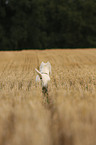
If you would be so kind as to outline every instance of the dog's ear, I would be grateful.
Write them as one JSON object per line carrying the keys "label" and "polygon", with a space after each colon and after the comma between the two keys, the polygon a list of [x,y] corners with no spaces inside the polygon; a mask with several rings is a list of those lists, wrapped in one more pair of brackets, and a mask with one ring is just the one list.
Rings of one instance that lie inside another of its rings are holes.
{"label": "dog's ear", "polygon": [[50,64],[49,60],[48,62],[47,60],[47,64]]}
{"label": "dog's ear", "polygon": [[35,67],[35,70],[39,76],[40,78],[41,79],[42,79],[42,75]]}

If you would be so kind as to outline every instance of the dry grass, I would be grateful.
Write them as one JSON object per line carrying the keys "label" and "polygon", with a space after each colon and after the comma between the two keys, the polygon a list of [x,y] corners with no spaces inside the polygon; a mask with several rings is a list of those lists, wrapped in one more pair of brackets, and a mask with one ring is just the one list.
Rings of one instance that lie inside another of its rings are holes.
{"label": "dry grass", "polygon": [[[96,143],[96,114],[95,116],[96,110],[96,49],[89,49],[87,50],[57,50],[35,51],[7,52],[0,52],[0,145],[95,145]],[[41,90],[41,86],[36,86],[35,81],[36,74],[35,71],[35,67],[39,69],[39,66],[42,61],[50,61],[52,68],[52,72],[51,81],[49,85],[49,105],[46,101],[46,99],[43,95]]]}

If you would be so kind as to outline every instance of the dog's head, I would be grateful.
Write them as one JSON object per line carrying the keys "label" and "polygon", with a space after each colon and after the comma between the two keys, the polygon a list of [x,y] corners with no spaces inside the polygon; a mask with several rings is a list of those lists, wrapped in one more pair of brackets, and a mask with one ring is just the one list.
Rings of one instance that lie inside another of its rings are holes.
{"label": "dog's head", "polygon": [[49,75],[51,75],[51,65],[49,61],[46,63],[42,62],[40,66],[40,72],[47,73]]}

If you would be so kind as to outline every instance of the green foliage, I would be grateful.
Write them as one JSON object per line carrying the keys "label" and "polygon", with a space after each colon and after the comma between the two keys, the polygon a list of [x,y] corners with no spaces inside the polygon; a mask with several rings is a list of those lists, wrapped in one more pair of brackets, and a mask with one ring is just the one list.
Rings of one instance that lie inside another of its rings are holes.
{"label": "green foliage", "polygon": [[12,49],[29,49],[56,48],[61,48],[88,47],[96,47],[96,35],[95,37],[96,31],[96,1],[94,0],[88,1],[90,0],[50,0],[52,1],[46,0],[22,0],[18,1],[14,0],[9,0],[7,4],[5,0],[3,0],[0,4],[0,49],[6,50],[7,49],[11,50]]}

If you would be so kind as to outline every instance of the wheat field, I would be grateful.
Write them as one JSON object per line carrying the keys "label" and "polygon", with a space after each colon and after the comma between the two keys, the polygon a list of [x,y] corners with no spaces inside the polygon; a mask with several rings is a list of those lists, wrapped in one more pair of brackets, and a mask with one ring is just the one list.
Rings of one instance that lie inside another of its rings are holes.
{"label": "wheat field", "polygon": [[[36,50],[12,52],[0,52],[0,145],[95,145],[96,143],[96,80],[96,49],[91,49],[81,50],[83,49],[73,50],[68,49],[66,50],[60,50],[43,50],[42,51]],[[39,83],[38,86],[35,82],[36,75],[35,68],[39,69],[39,67],[42,61],[46,62],[49,61],[52,66],[52,71],[51,80],[48,88],[48,92],[49,104],[46,100],[46,96],[42,94],[41,86]]]}

